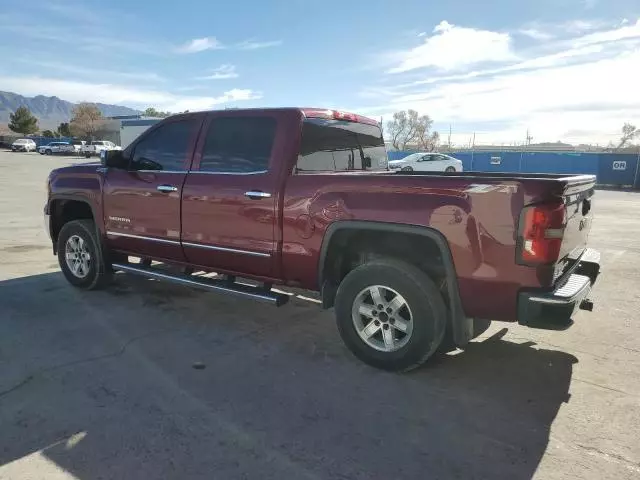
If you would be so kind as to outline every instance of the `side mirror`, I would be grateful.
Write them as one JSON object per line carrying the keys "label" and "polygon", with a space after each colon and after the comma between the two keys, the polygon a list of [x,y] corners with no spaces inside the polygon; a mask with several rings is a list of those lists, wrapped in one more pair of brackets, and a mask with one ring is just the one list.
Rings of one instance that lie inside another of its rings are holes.
{"label": "side mirror", "polygon": [[109,168],[122,169],[128,169],[128,159],[124,156],[122,151],[118,150],[103,150],[100,154],[101,161],[102,165]]}
{"label": "side mirror", "polygon": [[364,156],[364,161],[363,166],[365,169],[370,168],[371,168],[372,164],[372,160],[371,157],[367,156],[365,158]]}

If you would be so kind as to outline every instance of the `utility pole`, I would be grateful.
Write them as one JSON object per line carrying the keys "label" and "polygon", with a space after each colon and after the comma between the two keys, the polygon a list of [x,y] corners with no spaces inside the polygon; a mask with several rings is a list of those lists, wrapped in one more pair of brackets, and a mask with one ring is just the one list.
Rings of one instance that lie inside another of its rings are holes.
{"label": "utility pole", "polygon": [[476,134],[474,131],[473,136],[471,152],[471,169],[473,172],[474,162],[474,158],[475,142],[475,138]]}
{"label": "utility pole", "polygon": [[448,144],[448,151],[451,152],[451,138],[452,130],[451,123],[449,127]]}

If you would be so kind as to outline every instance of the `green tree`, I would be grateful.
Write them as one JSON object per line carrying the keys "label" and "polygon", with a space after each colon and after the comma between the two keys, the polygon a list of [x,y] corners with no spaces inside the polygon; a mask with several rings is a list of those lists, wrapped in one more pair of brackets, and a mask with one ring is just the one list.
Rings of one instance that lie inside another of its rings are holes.
{"label": "green tree", "polygon": [[64,137],[71,137],[72,135],[69,123],[65,122],[59,124],[56,131],[57,136]]}
{"label": "green tree", "polygon": [[55,136],[55,133],[52,131],[47,129],[47,130],[42,131],[42,133],[41,133],[43,137],[52,138],[56,137]]}
{"label": "green tree", "polygon": [[71,132],[75,136],[83,137],[91,139],[104,125],[104,118],[98,107],[94,104],[84,102],[77,105],[73,110],[73,117],[69,125]]}
{"label": "green tree", "polygon": [[152,107],[148,107],[143,113],[144,116],[146,116],[154,118],[165,118],[173,114],[170,113],[172,112],[165,112],[159,111]]}
{"label": "green tree", "polygon": [[26,135],[36,133],[38,130],[38,121],[36,117],[31,114],[30,110],[26,107],[22,106],[17,109],[14,113],[10,114],[10,121],[8,125],[9,129],[14,132]]}

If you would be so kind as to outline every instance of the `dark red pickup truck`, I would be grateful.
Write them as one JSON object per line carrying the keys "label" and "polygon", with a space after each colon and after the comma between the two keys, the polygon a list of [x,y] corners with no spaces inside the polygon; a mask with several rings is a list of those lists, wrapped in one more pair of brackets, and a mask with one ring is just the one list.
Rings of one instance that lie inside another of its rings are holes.
{"label": "dark red pickup truck", "polygon": [[[252,110],[229,110],[175,115],[155,125],[123,151],[105,152],[101,164],[78,165],[54,170],[48,180],[48,199],[45,209],[54,249],[65,277],[76,287],[90,289],[105,285],[116,270],[282,305],[289,297],[272,289],[277,284],[319,291],[324,308],[334,307],[340,335],[352,352],[365,362],[384,369],[406,370],[421,364],[439,349],[466,345],[489,319],[512,321],[540,328],[566,329],[576,308],[592,309],[587,297],[599,273],[599,253],[585,247],[591,224],[595,177],[528,174],[390,172],[380,127],[374,120],[334,110],[284,108]],[[217,272],[204,277],[200,272]]]}

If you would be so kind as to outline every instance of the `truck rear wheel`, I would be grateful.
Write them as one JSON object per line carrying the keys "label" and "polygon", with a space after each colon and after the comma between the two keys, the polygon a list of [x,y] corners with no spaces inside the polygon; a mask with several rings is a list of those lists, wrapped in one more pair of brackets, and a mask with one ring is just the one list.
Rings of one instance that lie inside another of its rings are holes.
{"label": "truck rear wheel", "polygon": [[101,288],[107,284],[111,276],[111,268],[105,263],[96,233],[96,228],[94,222],[90,220],[73,220],[63,225],[58,237],[57,244],[58,259],[60,267],[67,280],[75,287],[88,290]]}
{"label": "truck rear wheel", "polygon": [[335,309],[337,325],[342,339],[355,356],[366,363],[377,368],[394,371],[407,371],[419,366],[435,353],[443,338],[446,327],[446,308],[439,290],[426,273],[406,262],[390,258],[382,258],[362,265],[354,269],[343,279],[336,294]]}

